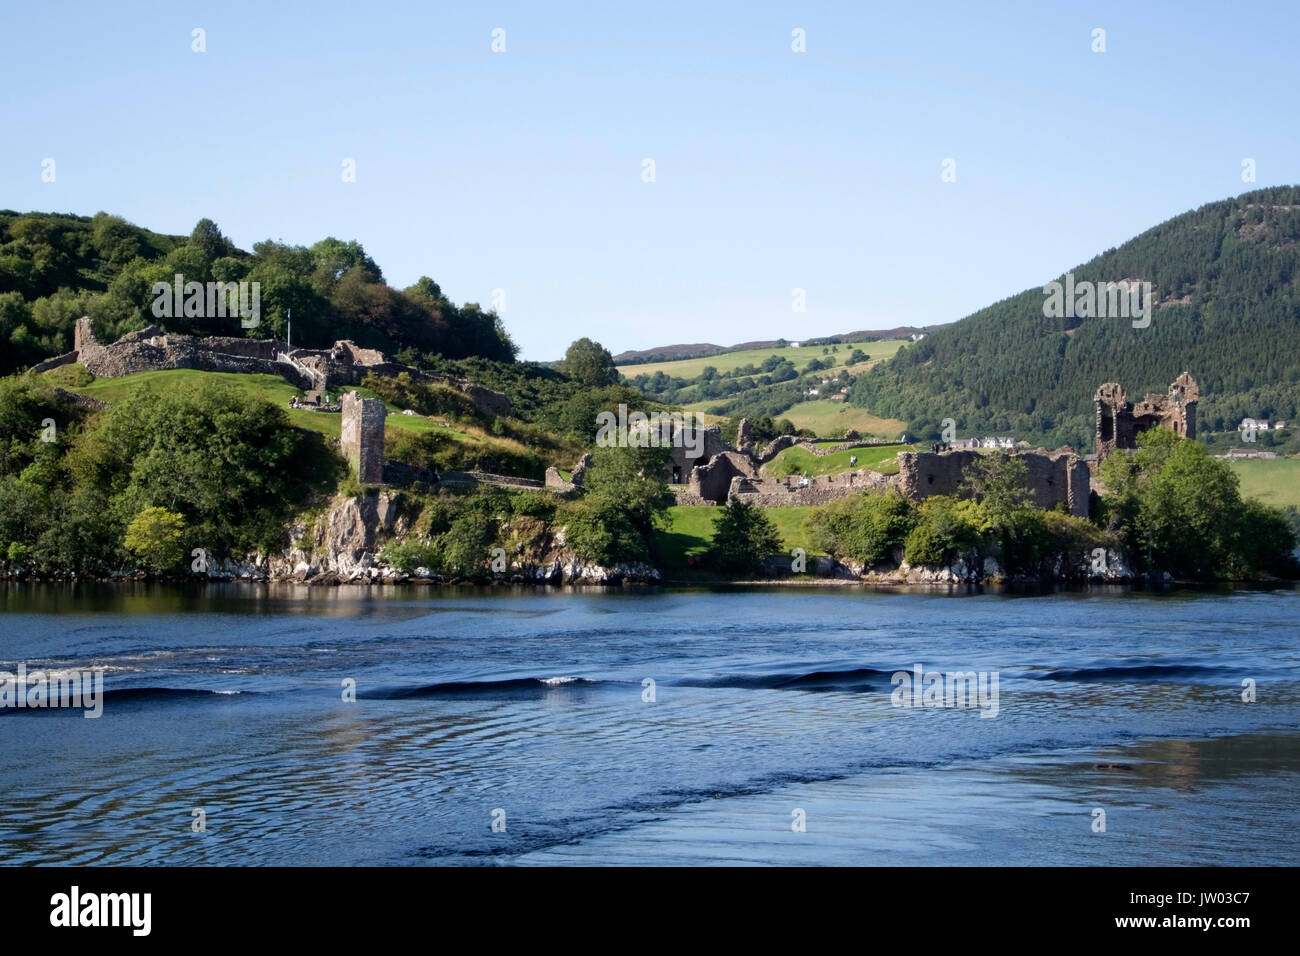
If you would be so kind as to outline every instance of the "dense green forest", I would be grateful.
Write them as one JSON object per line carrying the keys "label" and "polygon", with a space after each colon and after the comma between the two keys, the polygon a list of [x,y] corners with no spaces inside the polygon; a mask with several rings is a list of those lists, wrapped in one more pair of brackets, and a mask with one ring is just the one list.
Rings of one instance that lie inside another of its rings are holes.
{"label": "dense green forest", "polygon": [[1010,434],[1091,451],[1094,426],[1093,396],[1100,383],[1118,381],[1133,399],[1149,392],[1164,393],[1174,377],[1188,370],[1200,385],[1199,425],[1202,431],[1231,430],[1244,417],[1295,420],[1300,403],[1300,188],[1282,187],[1252,192],[1234,199],[1212,203],[1164,223],[1072,270],[1076,281],[1104,282],[1131,279],[1151,282],[1157,305],[1148,328],[1134,328],[1127,318],[1045,318],[1042,287],[1024,291],[931,334],[857,379],[849,400],[877,415],[904,419],[915,434],[938,438],[943,418],[955,419],[958,435]]}
{"label": "dense green forest", "polygon": [[[210,219],[200,220],[189,237],[158,234],[102,212],[90,217],[0,210],[0,374],[9,373],[71,349],[73,324],[81,315],[90,315],[107,341],[154,323],[174,332],[202,335],[285,336],[287,313],[293,312],[293,344],[308,347],[325,347],[346,338],[409,362],[424,352],[455,359],[474,356],[512,362],[518,353],[496,314],[471,303],[456,307],[427,276],[403,291],[387,286],[379,267],[358,242],[326,238],[307,248],[267,240],[255,244],[251,253],[236,248]],[[188,281],[260,282],[261,322],[258,328],[243,330],[238,321],[225,318],[156,318],[151,312],[154,282],[171,282],[178,272]]]}

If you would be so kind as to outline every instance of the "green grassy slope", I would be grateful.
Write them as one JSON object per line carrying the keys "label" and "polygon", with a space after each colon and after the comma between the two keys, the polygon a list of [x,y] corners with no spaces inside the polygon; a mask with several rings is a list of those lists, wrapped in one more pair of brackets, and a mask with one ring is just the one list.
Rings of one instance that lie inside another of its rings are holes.
{"label": "green grassy slope", "polygon": [[[669,528],[659,534],[659,543],[664,560],[664,568],[674,570],[684,568],[688,557],[698,558],[705,553],[712,541],[716,517],[723,509],[712,506],[675,506],[669,509]],[[803,528],[804,520],[813,509],[809,507],[781,507],[764,509],[764,513],[773,521],[782,538],[785,551],[801,546],[811,553],[807,536]]]}
{"label": "green grassy slope", "polygon": [[[285,408],[293,425],[334,438],[339,437],[341,416],[337,413],[319,412],[288,408],[289,399],[302,392],[278,376],[263,374],[245,374],[183,369],[145,372],[119,378],[103,378],[70,390],[107,402],[113,402],[141,388],[182,388],[206,378],[226,382],[242,393],[265,399]],[[465,432],[442,427],[423,416],[403,416],[400,409],[387,405],[389,413],[386,423],[389,427],[412,431],[436,431],[462,438],[468,437]],[[370,390],[358,387],[356,391],[364,397],[376,397]]]}
{"label": "green grassy slope", "polygon": [[1280,458],[1276,459],[1250,459],[1229,462],[1230,466],[1240,479],[1240,489],[1244,496],[1253,497],[1275,507],[1290,505],[1300,508],[1300,458]]}
{"label": "green grassy slope", "polygon": [[617,370],[629,378],[634,378],[640,375],[653,375],[660,370],[672,377],[691,379],[699,376],[705,367],[712,366],[722,373],[747,365],[759,366],[768,357],[773,355],[789,360],[800,372],[814,359],[834,358],[836,362],[835,370],[842,370],[844,362],[854,349],[860,349],[870,357],[868,362],[849,367],[850,371],[859,372],[876,363],[892,357],[906,342],[899,339],[839,346],[839,352],[823,355],[821,346],[805,346],[797,349],[789,347],[746,350],[707,357],[655,363],[620,366]]}
{"label": "green grassy slope", "polygon": [[[868,468],[886,474],[897,473],[897,456],[900,451],[913,451],[920,450],[918,445],[886,445],[846,450],[819,457],[799,446],[795,446],[784,450],[776,458],[764,465],[761,471],[763,476],[780,478],[790,475],[807,474],[811,476],[838,474],[857,468]],[[859,459],[856,466],[850,464],[850,459],[855,456]],[[823,443],[831,446],[836,443]]]}

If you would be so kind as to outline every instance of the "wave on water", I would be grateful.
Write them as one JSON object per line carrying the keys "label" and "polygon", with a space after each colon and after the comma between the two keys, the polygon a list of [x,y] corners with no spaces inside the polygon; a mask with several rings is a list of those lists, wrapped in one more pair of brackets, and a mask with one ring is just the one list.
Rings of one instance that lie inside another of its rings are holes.
{"label": "wave on water", "polygon": [[559,690],[596,686],[607,682],[595,679],[566,676],[534,677],[473,681],[450,681],[418,686],[380,687],[357,692],[358,699],[396,700],[401,699],[433,697],[473,697],[484,696],[523,697],[547,694]]}
{"label": "wave on water", "polygon": [[116,700],[120,701],[127,700],[156,701],[195,699],[241,695],[252,692],[226,689],[176,688],[162,687],[133,687],[125,688],[106,689],[103,694],[106,701]]}
{"label": "wave on water", "polygon": [[[211,689],[156,687],[132,687],[128,688],[104,688],[101,693],[101,699],[105,707],[111,703],[153,703],[210,700],[223,697],[238,696],[255,692],[230,689]],[[87,708],[82,705],[72,706],[25,707],[0,707],[0,716],[18,713],[37,713],[67,711],[79,711]]]}
{"label": "wave on water", "polygon": [[739,689],[768,689],[816,691],[855,691],[876,690],[893,685],[890,677],[901,668],[886,670],[863,667],[797,672],[728,675],[706,678],[689,678],[674,682],[680,686],[710,688]]}
{"label": "wave on water", "polygon": [[1193,681],[1199,678],[1219,678],[1223,676],[1236,674],[1239,670],[1216,666],[1185,663],[1166,663],[1144,662],[1140,663],[1103,665],[1065,669],[1054,669],[1038,674],[1026,675],[1033,679],[1072,682],[1123,682],[1138,681],[1159,683],[1164,682]]}

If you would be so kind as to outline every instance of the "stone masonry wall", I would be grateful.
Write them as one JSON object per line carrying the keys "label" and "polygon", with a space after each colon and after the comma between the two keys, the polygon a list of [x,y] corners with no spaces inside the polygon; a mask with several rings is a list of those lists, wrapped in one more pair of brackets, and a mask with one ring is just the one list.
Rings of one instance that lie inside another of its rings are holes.
{"label": "stone masonry wall", "polygon": [[753,477],[754,470],[747,457],[737,452],[725,452],[716,455],[705,465],[697,466],[691,471],[688,484],[689,493],[709,502],[721,503],[727,500],[732,481],[735,477]]}
{"label": "stone masonry wall", "polygon": [[[1028,483],[1035,507],[1046,510],[1060,503],[1073,515],[1087,518],[1089,510],[1090,473],[1084,460],[1071,453],[1044,454],[1029,453],[1015,455],[1026,464]],[[976,451],[952,451],[939,453],[901,453],[898,457],[900,470],[896,484],[904,495],[914,500],[920,500],[933,495],[957,495],[967,470],[983,456]]]}
{"label": "stone masonry wall", "polygon": [[434,381],[455,387],[467,394],[481,413],[495,417],[507,417],[513,411],[506,395],[466,381],[386,361],[382,352],[341,340],[328,350],[292,349],[281,340],[228,337],[200,337],[165,333],[155,325],[123,336],[109,346],[97,341],[90,317],[81,317],[74,325],[74,358],[96,377],[114,378],[146,371],[182,369],[279,375],[300,389],[336,388],[341,385],[358,385],[366,374],[394,376],[405,371],[417,380]]}
{"label": "stone masonry wall", "polygon": [[728,500],[734,499],[761,507],[820,506],[850,495],[865,492],[883,492],[890,487],[891,479],[865,468],[836,475],[818,476],[810,479],[808,486],[801,486],[800,482],[787,479],[735,477],[732,481],[728,493]]}
{"label": "stone masonry wall", "polygon": [[384,425],[386,410],[381,400],[362,398],[354,391],[343,395],[341,399],[342,416],[340,442],[342,452],[360,481],[364,483],[382,483],[384,464]]}

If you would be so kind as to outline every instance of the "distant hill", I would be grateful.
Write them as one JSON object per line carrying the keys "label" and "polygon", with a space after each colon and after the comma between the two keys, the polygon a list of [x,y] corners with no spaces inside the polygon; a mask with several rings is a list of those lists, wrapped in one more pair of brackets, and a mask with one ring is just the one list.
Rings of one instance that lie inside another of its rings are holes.
{"label": "distant hill", "polygon": [[705,357],[739,351],[785,347],[793,340],[805,345],[827,345],[903,339],[908,339],[914,334],[922,334],[945,326],[937,325],[928,327],[914,327],[908,326],[885,330],[867,330],[836,334],[817,338],[764,340],[750,341],[728,346],[721,346],[705,343],[666,345],[643,350],[630,350],[613,356],[616,365],[631,365],[663,362]]}
{"label": "distant hill", "polygon": [[709,356],[726,352],[732,350],[727,347],[704,343],[661,346],[643,350],[629,350],[613,356],[615,364],[641,364],[651,362],[671,361]]}
{"label": "distant hill", "polygon": [[1073,269],[1074,282],[1150,281],[1157,304],[1148,328],[1135,328],[1128,318],[1046,318],[1042,287],[1026,290],[932,333],[855,380],[849,401],[878,415],[906,420],[913,435],[938,437],[945,417],[955,419],[958,437],[994,433],[1093,450],[1094,394],[1101,383],[1117,381],[1134,400],[1149,392],[1163,393],[1178,374],[1189,371],[1200,386],[1199,428],[1203,431],[1232,429],[1245,416],[1296,421],[1300,406],[1300,187],[1277,187],[1210,204],[1167,221]]}

